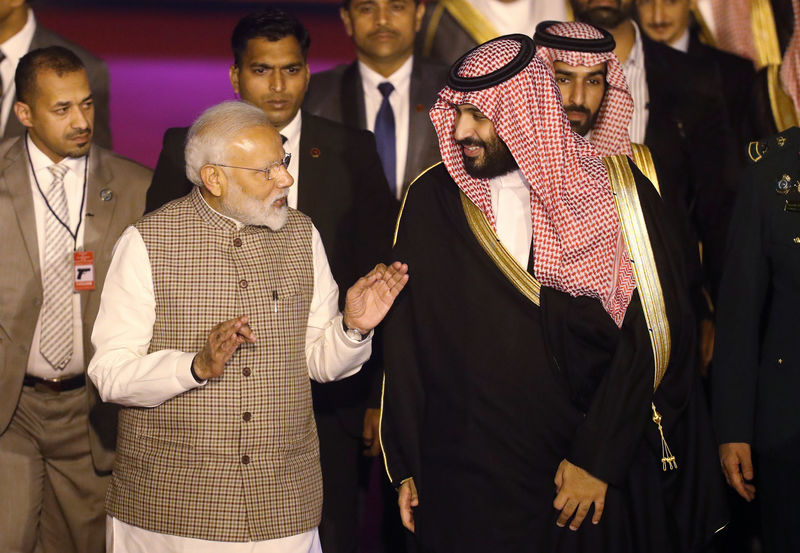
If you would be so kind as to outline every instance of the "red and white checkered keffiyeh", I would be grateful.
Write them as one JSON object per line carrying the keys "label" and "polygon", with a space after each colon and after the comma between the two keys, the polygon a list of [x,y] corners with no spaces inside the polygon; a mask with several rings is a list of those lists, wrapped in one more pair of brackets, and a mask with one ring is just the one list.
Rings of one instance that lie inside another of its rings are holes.
{"label": "red and white checkered keffiyeh", "polygon": [[712,12],[716,28],[716,34],[717,47],[725,51],[736,54],[742,57],[755,61],[757,56],[753,39],[751,23],[751,14],[752,0],[711,0]]}
{"label": "red and white checkered keffiyeh", "polygon": [[[550,72],[541,60],[534,58],[526,68],[511,78],[493,87],[473,92],[460,92],[447,87],[440,91],[438,100],[429,113],[437,132],[443,161],[450,175],[465,194],[486,216],[496,230],[488,180],[472,178],[465,170],[461,147],[454,140],[455,105],[472,104],[492,121],[497,134],[508,147],[531,187],[534,269],[537,279],[543,284],[576,296],[587,296],[599,299],[613,320],[620,326],[635,287],[634,276],[625,247],[606,170],[596,149],[587,141],[573,132],[562,106],[560,94]],[[478,47],[467,56],[458,71],[459,76],[467,78],[485,75],[508,64],[521,49],[519,41],[500,38]]]}
{"label": "red and white checkered keffiyeh", "polygon": [[791,98],[795,108],[796,114],[800,115],[800,0],[793,0],[792,4],[794,17],[793,32],[791,39],[784,54],[780,71],[781,81],[784,89]]}
{"label": "red and white checkered keffiyeh", "polygon": [[[624,73],[616,55],[613,51],[600,53],[583,52],[550,48],[539,46],[536,54],[554,73],[554,62],[560,61],[572,66],[590,67],[602,63],[606,63],[607,72],[606,76],[607,90],[595,124],[591,132],[590,140],[603,156],[623,154],[633,156],[630,141],[629,126],[634,110],[634,103],[627,84]],[[547,27],[546,31],[550,34],[563,37],[588,40],[604,38],[601,32],[590,25],[579,22],[564,22]]]}

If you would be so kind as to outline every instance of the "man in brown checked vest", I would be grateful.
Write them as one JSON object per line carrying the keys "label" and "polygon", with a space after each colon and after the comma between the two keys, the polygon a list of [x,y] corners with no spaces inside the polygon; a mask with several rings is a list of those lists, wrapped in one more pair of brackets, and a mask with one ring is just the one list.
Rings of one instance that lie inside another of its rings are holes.
{"label": "man in brown checked vest", "polygon": [[187,196],[171,202],[127,229],[116,246],[92,339],[97,349],[88,372],[105,400],[122,404],[118,452],[107,502],[107,546],[114,551],[260,551],[321,552],[317,528],[321,515],[322,486],[309,380],[330,381],[356,373],[371,353],[371,334],[408,280],[407,267],[397,261],[389,267],[379,265],[349,288],[343,315],[338,312],[338,293],[319,236],[308,217],[287,207],[290,156],[284,152],[280,137],[262,110],[243,102],[227,102],[208,109],[190,128],[186,145],[187,176],[196,186]]}
{"label": "man in brown checked vest", "polygon": [[95,102],[83,63],[73,52],[60,46],[33,50],[21,59],[16,71],[15,113],[27,134],[0,142],[0,229],[3,257],[0,273],[0,531],[0,551],[97,553],[104,551],[104,498],[113,461],[117,409],[101,404],[84,371],[92,352],[89,340],[114,242],[125,227],[141,215],[152,171],[93,144]]}

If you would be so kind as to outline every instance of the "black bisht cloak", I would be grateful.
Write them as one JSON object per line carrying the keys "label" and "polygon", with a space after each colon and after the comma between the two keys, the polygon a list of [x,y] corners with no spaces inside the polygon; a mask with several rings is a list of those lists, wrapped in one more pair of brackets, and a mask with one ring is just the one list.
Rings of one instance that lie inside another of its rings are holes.
{"label": "black bisht cloak", "polygon": [[[452,552],[686,552],[700,550],[727,521],[721,475],[696,367],[695,321],[687,294],[685,259],[657,192],[631,162],[663,290],[672,340],[670,363],[659,389],[653,394],[653,356],[640,300],[636,292],[619,329],[597,300],[569,295],[543,286],[539,307],[505,276],[477,240],[468,223],[458,188],[441,163],[420,177],[408,192],[397,231],[394,257],[409,264],[410,280],[385,321],[385,378],[381,430],[387,471],[394,485],[413,476],[421,501],[415,512],[416,534],[424,549],[435,553]],[[591,525],[591,511],[577,533],[554,525],[559,513],[551,506],[556,494],[553,480],[560,461],[565,458],[609,483],[604,515],[598,526]],[[652,418],[652,400],[661,412],[666,437],[680,468],[662,472],[661,440]]]}

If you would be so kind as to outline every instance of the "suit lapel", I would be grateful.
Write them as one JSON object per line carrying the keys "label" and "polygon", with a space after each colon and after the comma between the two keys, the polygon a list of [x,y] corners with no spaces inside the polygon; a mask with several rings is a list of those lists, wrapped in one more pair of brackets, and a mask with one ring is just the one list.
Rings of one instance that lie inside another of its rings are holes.
{"label": "suit lapel", "polygon": [[5,165],[2,170],[2,177],[11,196],[21,234],[34,271],[37,282],[41,282],[41,269],[40,265],[36,223],[31,185],[28,172],[28,158],[24,148],[25,137],[21,137],[8,151],[4,160]]}
{"label": "suit lapel", "polygon": [[341,81],[341,92],[340,99],[341,105],[342,123],[353,128],[367,128],[365,110],[365,102],[362,83],[357,61],[353,61],[344,71]]}
{"label": "suit lapel", "polygon": [[[103,162],[104,152],[93,146],[88,157],[89,167],[87,178],[85,226],[83,240],[85,250],[94,252],[95,258],[104,254],[107,240],[117,238],[109,235],[109,230],[116,204],[119,198],[119,191],[115,191],[111,183],[112,175]],[[81,294],[82,308],[85,313],[89,294]]]}

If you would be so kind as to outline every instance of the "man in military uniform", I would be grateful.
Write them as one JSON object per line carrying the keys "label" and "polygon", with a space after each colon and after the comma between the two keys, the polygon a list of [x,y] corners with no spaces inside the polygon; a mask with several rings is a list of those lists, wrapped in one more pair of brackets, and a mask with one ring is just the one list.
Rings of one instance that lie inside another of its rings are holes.
{"label": "man in military uniform", "polygon": [[712,371],[713,417],[719,443],[720,460],[728,483],[749,502],[755,497],[757,487],[760,498],[765,551],[776,552],[800,551],[800,533],[789,531],[800,517],[800,510],[795,499],[800,491],[800,413],[796,408],[796,391],[800,383],[800,349],[796,347],[797,329],[795,323],[800,304],[800,128],[794,127],[766,140],[750,143],[748,150],[750,165],[742,177],[728,237],[726,261],[719,294],[717,338]]}

